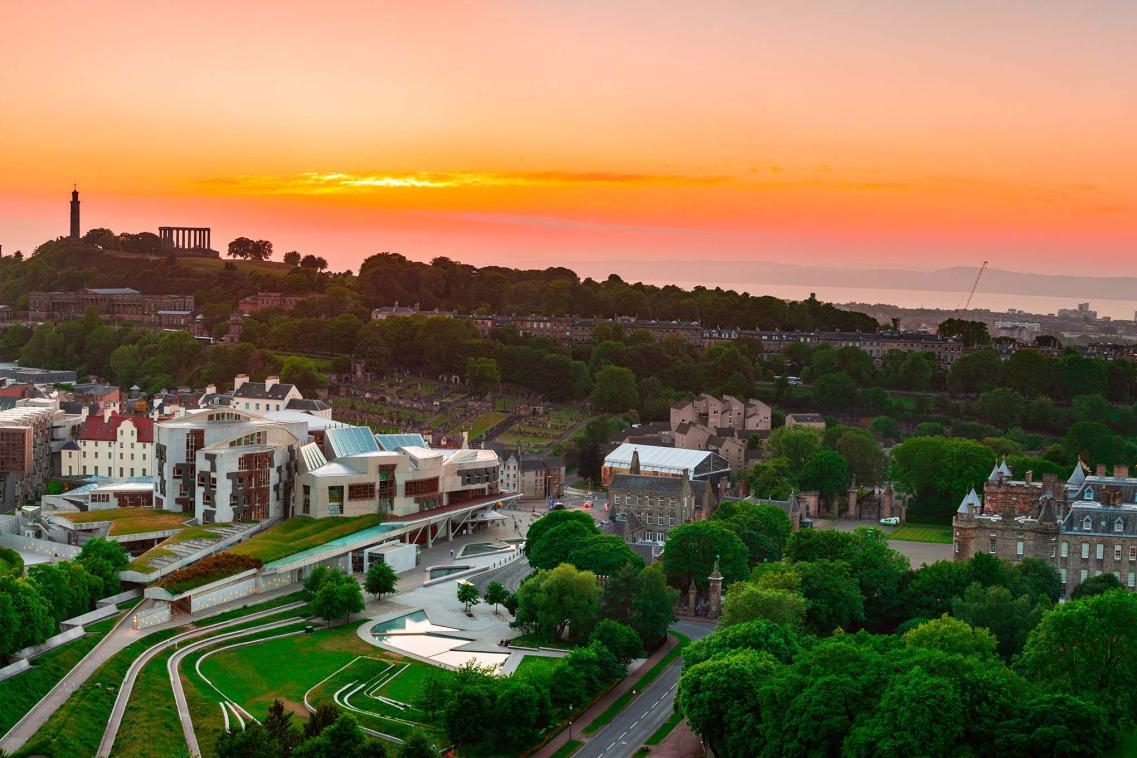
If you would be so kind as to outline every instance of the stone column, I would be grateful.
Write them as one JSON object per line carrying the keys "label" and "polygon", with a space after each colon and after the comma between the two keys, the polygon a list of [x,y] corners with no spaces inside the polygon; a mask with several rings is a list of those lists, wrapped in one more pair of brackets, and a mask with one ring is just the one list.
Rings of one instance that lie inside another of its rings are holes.
{"label": "stone column", "polygon": [[695,582],[693,580],[689,586],[688,595],[688,610],[691,615],[695,615],[697,596],[697,590]]}
{"label": "stone column", "polygon": [[854,518],[860,518],[860,514],[857,509],[857,489],[855,485],[851,485],[848,490],[847,495],[847,517]]}
{"label": "stone column", "polygon": [[723,577],[720,572],[718,555],[717,555],[712,573],[708,578],[709,584],[710,606],[709,616],[713,619],[718,618],[721,612],[722,606],[722,585]]}

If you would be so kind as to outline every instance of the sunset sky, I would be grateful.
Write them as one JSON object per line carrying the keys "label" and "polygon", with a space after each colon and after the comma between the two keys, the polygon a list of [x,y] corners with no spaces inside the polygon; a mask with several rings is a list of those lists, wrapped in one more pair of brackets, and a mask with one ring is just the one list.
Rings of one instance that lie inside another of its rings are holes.
{"label": "sunset sky", "polygon": [[624,260],[768,260],[807,264],[917,268],[979,264],[1052,273],[1137,274],[1137,3],[900,1],[574,2],[78,2],[3,0],[4,64],[0,69],[0,241],[6,254],[67,232],[67,196],[74,181],[82,192],[83,226],[154,232],[159,225],[211,226],[215,248],[242,234],[326,257],[338,271],[372,253],[393,250],[419,260],[445,255],[475,264],[564,265],[591,272]]}

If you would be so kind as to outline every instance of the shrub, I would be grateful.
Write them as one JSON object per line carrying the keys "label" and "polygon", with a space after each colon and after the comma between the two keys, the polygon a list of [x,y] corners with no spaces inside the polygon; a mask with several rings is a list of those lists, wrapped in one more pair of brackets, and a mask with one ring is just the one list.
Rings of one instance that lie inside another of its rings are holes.
{"label": "shrub", "polygon": [[220,579],[251,569],[260,569],[263,565],[263,561],[257,558],[224,552],[204,559],[184,568],[176,570],[158,582],[158,586],[176,595]]}

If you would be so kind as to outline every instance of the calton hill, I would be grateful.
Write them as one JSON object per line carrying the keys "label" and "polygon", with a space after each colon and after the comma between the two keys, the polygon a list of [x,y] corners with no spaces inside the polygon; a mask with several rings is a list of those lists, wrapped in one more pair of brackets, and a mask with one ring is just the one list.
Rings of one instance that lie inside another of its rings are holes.
{"label": "calton hill", "polygon": [[[996,466],[1040,478],[1137,460],[1137,369],[1131,364],[1033,345],[995,345],[983,324],[956,318],[940,325],[941,337],[960,342],[960,355],[949,363],[932,351],[892,350],[876,357],[860,347],[800,339],[771,347],[759,333],[883,333],[888,326],[816,300],[793,302],[729,291],[581,279],[568,269],[475,268],[443,257],[423,264],[389,252],[368,257],[356,272],[331,272],[321,256],[243,238],[222,258],[164,258],[146,237],[95,230],[80,242],[48,242],[30,256],[0,258],[0,300],[18,314],[32,292],[127,286],[148,294],[193,294],[199,334],[107,324],[96,312],[61,324],[10,323],[0,334],[0,360],[72,371],[146,393],[278,375],[310,397],[330,391],[335,413],[399,415],[363,393],[406,397],[416,386],[484,405],[480,416],[440,407],[395,419],[397,432],[444,424],[489,431],[520,397],[546,406],[556,435],[518,427],[513,434],[567,458],[570,472],[591,490],[613,440],[634,426],[669,420],[671,406],[702,394],[760,399],[774,408],[770,432],[749,436],[747,464],[731,474],[730,497],[707,517],[670,528],[661,552],[646,559],[580,509],[514,516],[514,543],[475,543],[527,569],[515,589],[459,583],[457,595],[440,599],[377,574],[364,585],[336,570],[321,570],[266,603],[228,611],[187,630],[163,629],[120,648],[44,722],[14,754],[96,755],[107,727],[121,720],[115,754],[183,754],[186,746],[178,709],[193,714],[203,756],[435,755],[444,747],[464,756],[572,753],[682,656],[674,710],[655,743],[682,722],[720,756],[1121,755],[1134,748],[1132,683],[1137,680],[1137,600],[1126,581],[1135,570],[1096,572],[1068,593],[1058,569],[1041,558],[1006,559],[981,551],[969,560],[950,560],[951,518],[970,489],[981,492]],[[129,557],[100,539],[70,560],[25,570],[17,553],[0,553],[0,656],[42,644],[63,620],[99,609],[99,598],[115,595]],[[511,675],[477,664],[452,670],[366,642],[357,629],[366,616],[373,636],[406,634],[414,622],[382,605],[419,591],[458,624],[480,619],[516,644],[557,653],[527,656]],[[133,598],[0,686],[0,732],[15,727],[135,607]],[[778,502],[813,491],[826,511],[851,517],[844,505],[888,485],[906,508],[901,528],[794,529]],[[226,557],[172,574],[158,585],[175,594],[235,571],[260,569],[268,545],[273,559],[293,555],[317,519],[295,519],[260,534]],[[509,314],[595,319],[589,339],[567,343],[508,325],[482,329],[472,317]],[[718,623],[698,642],[668,631],[677,610],[694,611],[687,598],[712,599]],[[685,322],[738,335],[702,343],[635,328],[646,321]],[[238,300],[264,291],[304,297],[301,303],[238,315]],[[896,546],[905,539],[943,543],[943,559],[915,567]],[[610,695],[612,704],[569,740],[557,736]],[[372,319],[372,311],[412,303],[414,313]],[[655,662],[625,679],[630,661],[653,654]],[[816,426],[786,424],[788,415],[819,414]]]}

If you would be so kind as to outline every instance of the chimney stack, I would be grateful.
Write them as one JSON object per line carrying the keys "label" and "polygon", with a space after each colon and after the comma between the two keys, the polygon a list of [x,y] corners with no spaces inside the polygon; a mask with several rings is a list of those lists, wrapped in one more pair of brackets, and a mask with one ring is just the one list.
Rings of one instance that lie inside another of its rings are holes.
{"label": "chimney stack", "polygon": [[212,395],[216,394],[216,388],[215,384],[209,383],[205,389],[205,393]]}
{"label": "chimney stack", "polygon": [[238,390],[242,386],[249,381],[248,375],[244,374],[239,374],[234,377],[234,391]]}
{"label": "chimney stack", "polygon": [[1118,464],[1114,466],[1114,477],[1123,478],[1128,478],[1129,474],[1129,470],[1127,465],[1123,464]]}
{"label": "chimney stack", "polygon": [[1027,471],[1025,475],[1025,484],[1029,486],[1033,481],[1033,471]]}
{"label": "chimney stack", "polygon": [[272,387],[280,382],[279,376],[275,375],[271,375],[266,377],[265,382],[265,387],[266,391],[271,389]]}
{"label": "chimney stack", "polygon": [[1101,463],[1096,464],[1095,475],[1101,477],[1106,475],[1106,465]]}

